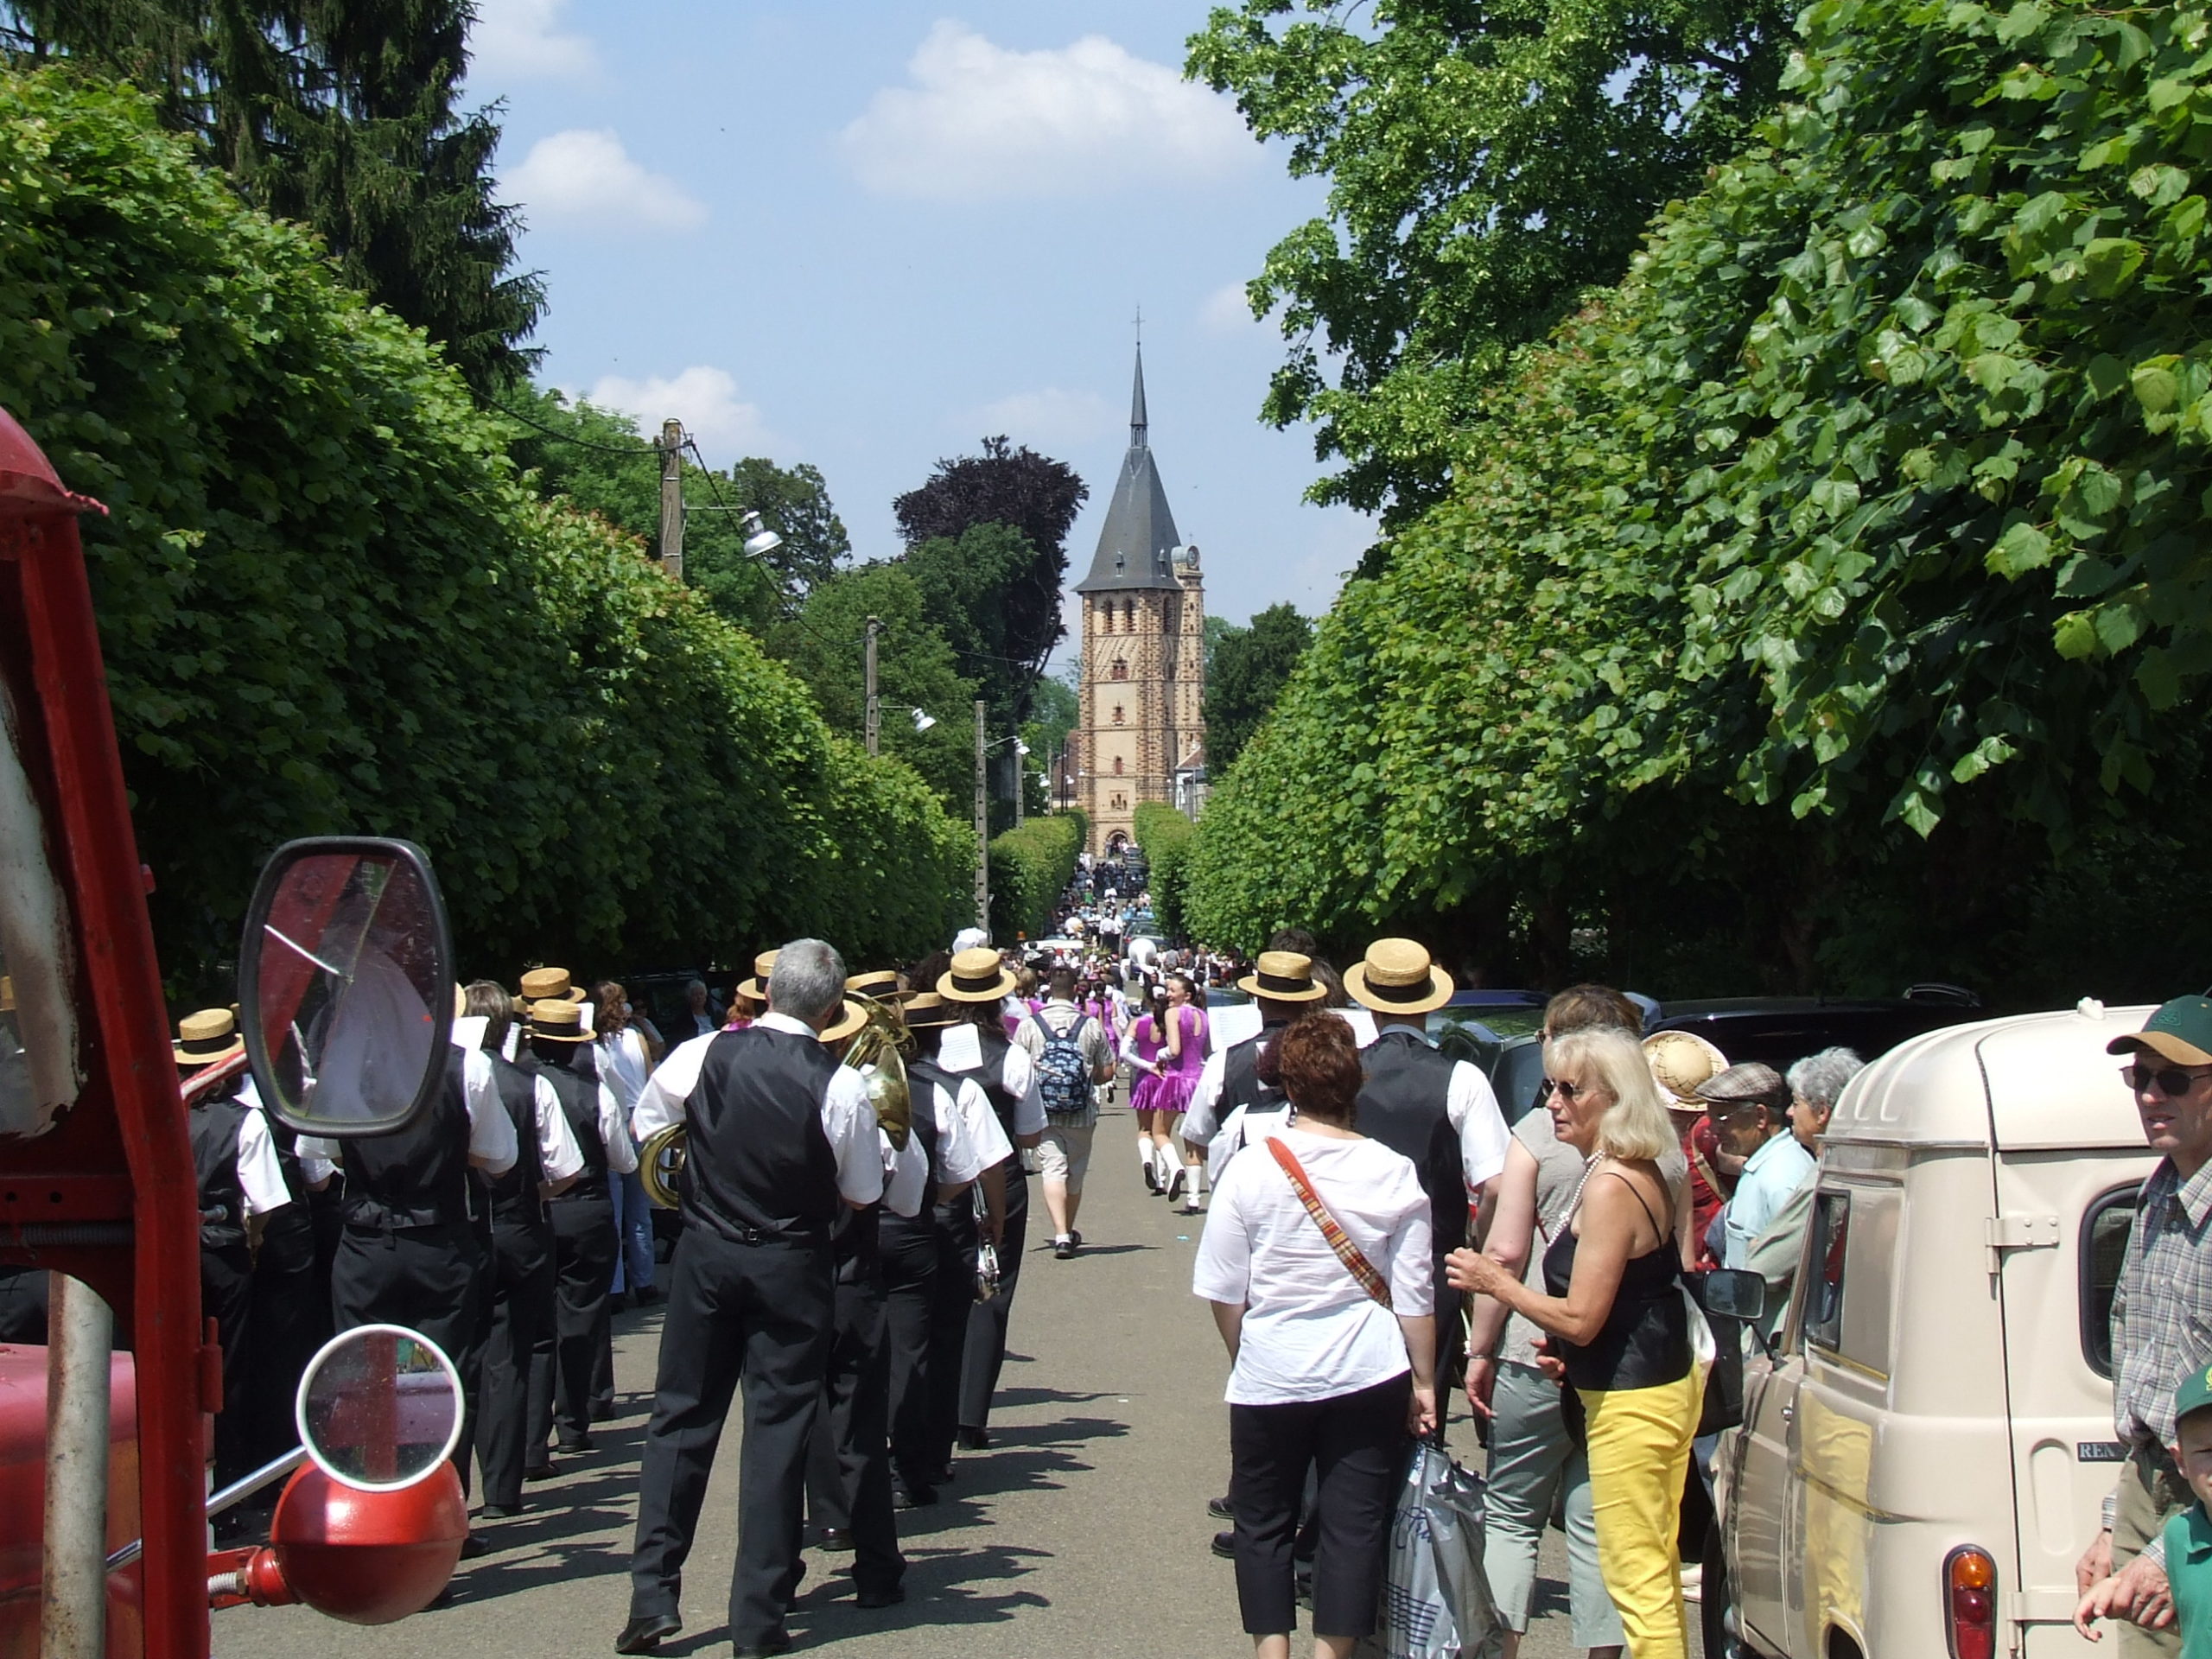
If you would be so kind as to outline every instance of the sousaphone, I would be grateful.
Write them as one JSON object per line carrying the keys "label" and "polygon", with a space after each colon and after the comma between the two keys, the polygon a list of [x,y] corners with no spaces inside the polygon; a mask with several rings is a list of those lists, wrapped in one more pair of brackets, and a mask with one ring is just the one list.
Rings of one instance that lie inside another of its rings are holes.
{"label": "sousaphone", "polygon": [[867,1022],[849,1041],[842,1065],[861,1074],[877,1122],[895,1147],[904,1151],[911,1132],[911,1093],[903,1057],[914,1046],[897,1001],[866,999]]}

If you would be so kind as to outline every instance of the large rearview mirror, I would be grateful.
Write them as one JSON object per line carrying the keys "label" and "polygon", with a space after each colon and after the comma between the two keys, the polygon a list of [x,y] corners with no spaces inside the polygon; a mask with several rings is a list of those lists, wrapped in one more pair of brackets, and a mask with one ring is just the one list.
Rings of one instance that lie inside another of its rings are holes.
{"label": "large rearview mirror", "polygon": [[1704,1277],[1701,1300],[1706,1310],[1713,1314],[1747,1321],[1759,1321],[1765,1313],[1766,1282],[1758,1272],[1723,1269],[1708,1272]]}
{"label": "large rearview mirror", "polygon": [[277,849],[263,871],[246,918],[238,973],[245,1039],[253,1075],[264,1104],[296,1131],[339,1138],[390,1133],[410,1122],[443,1082],[454,1004],[450,940],[444,906],[426,855],[412,843],[398,840],[331,837],[294,841]]}
{"label": "large rearview mirror", "polygon": [[325,1344],[306,1368],[298,1388],[296,1411],[301,1444],[322,1471],[345,1485],[368,1491],[399,1490],[422,1481],[453,1454],[462,1429],[461,1384],[453,1361],[428,1337],[403,1326],[372,1324],[343,1332]]}

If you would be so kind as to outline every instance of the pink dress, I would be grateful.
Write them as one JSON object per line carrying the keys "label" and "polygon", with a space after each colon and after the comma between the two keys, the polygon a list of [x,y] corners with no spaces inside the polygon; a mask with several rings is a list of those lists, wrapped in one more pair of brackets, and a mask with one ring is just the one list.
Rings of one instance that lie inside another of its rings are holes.
{"label": "pink dress", "polygon": [[[1161,1040],[1153,1016],[1148,1014],[1139,1018],[1132,1028],[1131,1043],[1137,1056],[1147,1063],[1156,1063],[1161,1052]],[[1166,1081],[1161,1076],[1147,1071],[1137,1071],[1130,1101],[1131,1110],[1140,1112],[1157,1109],[1160,1103],[1157,1098]]]}
{"label": "pink dress", "polygon": [[1180,1052],[1160,1078],[1161,1089],[1154,1103],[1154,1109],[1179,1113],[1186,1111],[1205,1061],[1206,1015],[1194,1005],[1185,1004],[1170,1009],[1169,1017],[1180,1024]]}

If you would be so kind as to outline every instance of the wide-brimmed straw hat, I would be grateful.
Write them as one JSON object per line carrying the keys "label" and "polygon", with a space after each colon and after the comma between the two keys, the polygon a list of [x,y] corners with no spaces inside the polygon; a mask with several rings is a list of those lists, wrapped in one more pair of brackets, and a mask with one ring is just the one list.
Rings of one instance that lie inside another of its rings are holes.
{"label": "wide-brimmed straw hat", "polygon": [[227,1007],[201,1010],[183,1017],[179,1022],[173,1052],[176,1065],[195,1067],[216,1064],[241,1052],[244,1046],[234,1014]]}
{"label": "wide-brimmed straw hat", "polygon": [[1278,1001],[1320,1001],[1329,994],[1326,987],[1313,977],[1312,958],[1301,953],[1288,951],[1264,951],[1258,957],[1255,972],[1237,981],[1238,988],[1255,996]]}
{"label": "wide-brimmed straw hat", "polygon": [[1344,975],[1344,987],[1353,1000],[1384,1015],[1423,1014],[1447,1004],[1455,988],[1451,975],[1433,963],[1427,949],[1412,939],[1392,938],[1374,941],[1361,961],[1351,965]]}
{"label": "wide-brimmed straw hat", "polygon": [[1655,1079],[1669,1097],[1670,1109],[1701,1112],[1705,1107],[1697,1092],[1707,1081],[1727,1068],[1729,1062],[1719,1047],[1700,1035],[1684,1031],[1662,1031],[1643,1039],[1643,1046]]}
{"label": "wide-brimmed straw hat", "polygon": [[764,1005],[768,1001],[768,986],[779,950],[772,949],[758,953],[755,959],[753,977],[740,984],[736,988],[735,995]]}
{"label": "wide-brimmed straw hat", "polygon": [[825,1044],[834,1042],[855,1034],[868,1022],[869,1011],[864,1003],[851,998],[842,1000],[838,1017],[817,1034],[818,1040]]}
{"label": "wide-brimmed straw hat", "polygon": [[910,994],[904,1006],[903,1013],[906,1024],[910,1031],[941,1027],[956,1023],[959,1018],[957,1009],[933,990]]}
{"label": "wide-brimmed straw hat", "polygon": [[569,971],[564,968],[545,967],[524,972],[520,979],[520,996],[524,1005],[550,1001],[575,1003],[581,1000],[580,993],[574,987]]}
{"label": "wide-brimmed straw hat", "polygon": [[1013,992],[1019,980],[1015,973],[1005,965],[997,951],[985,946],[961,951],[952,957],[950,970],[938,979],[936,989],[940,995],[950,1001],[976,1003],[996,1002]]}
{"label": "wide-brimmed straw hat", "polygon": [[559,1042],[580,1044],[591,1041],[591,1033],[583,1028],[582,1006],[576,1002],[549,998],[531,1003],[529,1014],[529,1033],[531,1038]]}
{"label": "wide-brimmed straw hat", "polygon": [[868,971],[849,976],[844,982],[847,995],[884,1002],[896,1002],[902,995],[899,975],[887,969]]}

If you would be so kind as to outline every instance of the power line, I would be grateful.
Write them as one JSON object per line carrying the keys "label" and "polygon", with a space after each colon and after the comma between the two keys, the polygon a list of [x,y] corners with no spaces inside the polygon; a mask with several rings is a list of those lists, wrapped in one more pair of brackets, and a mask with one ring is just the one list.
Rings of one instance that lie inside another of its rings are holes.
{"label": "power line", "polygon": [[582,438],[551,427],[532,417],[495,402],[490,405],[494,410],[544,435],[587,450],[632,458],[652,457],[658,454],[644,439],[638,440],[635,447],[610,445]]}

